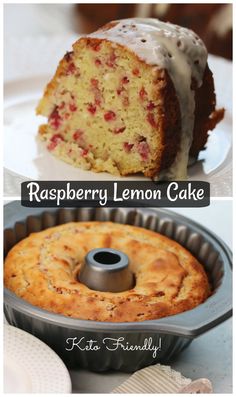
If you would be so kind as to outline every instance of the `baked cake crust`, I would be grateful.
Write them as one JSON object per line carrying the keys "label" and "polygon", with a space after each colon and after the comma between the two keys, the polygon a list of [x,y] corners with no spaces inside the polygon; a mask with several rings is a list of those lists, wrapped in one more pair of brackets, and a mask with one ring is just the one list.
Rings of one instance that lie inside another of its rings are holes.
{"label": "baked cake crust", "polygon": [[[142,228],[109,222],[74,222],[47,229],[41,232],[32,234],[14,246],[8,254],[5,261],[4,274],[5,286],[18,296],[34,305],[52,312],[75,318],[107,322],[126,322],[150,320],[172,315],[192,309],[206,300],[210,293],[210,288],[207,276],[201,264],[185,249],[177,243],[157,233]],[[94,291],[79,282],[77,277],[85,256],[93,248],[112,248],[122,251],[127,254],[130,260],[130,267],[135,276],[136,282],[135,287],[128,291],[117,293]]]}

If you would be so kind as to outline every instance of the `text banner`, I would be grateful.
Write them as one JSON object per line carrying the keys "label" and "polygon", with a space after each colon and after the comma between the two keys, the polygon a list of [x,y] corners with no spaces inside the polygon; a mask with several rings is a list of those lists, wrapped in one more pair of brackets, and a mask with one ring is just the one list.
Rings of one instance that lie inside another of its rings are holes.
{"label": "text banner", "polygon": [[22,183],[21,188],[21,202],[23,206],[30,207],[204,207],[210,205],[210,186],[208,182],[194,181],[176,181],[164,183],[149,181],[119,181],[115,182],[111,181],[52,181],[31,181]]}

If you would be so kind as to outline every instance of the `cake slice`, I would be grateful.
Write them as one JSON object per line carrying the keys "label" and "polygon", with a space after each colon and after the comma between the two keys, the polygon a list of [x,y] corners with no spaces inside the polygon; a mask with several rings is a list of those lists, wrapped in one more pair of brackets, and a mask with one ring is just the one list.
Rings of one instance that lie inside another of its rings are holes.
{"label": "cake slice", "polygon": [[57,157],[77,167],[98,172],[104,171],[117,175],[127,175],[141,172],[148,177],[157,179],[186,179],[189,156],[197,158],[199,151],[203,149],[206,143],[208,134],[223,117],[224,110],[215,111],[215,99],[213,76],[207,64],[207,51],[202,41],[190,30],[153,19],[141,19],[137,18],[111,22],[96,32],[80,38],[73,46],[73,51],[67,53],[61,61],[52,80],[47,86],[36,112],[48,118],[47,124],[41,125],[39,131],[40,136],[46,143],[48,150]]}

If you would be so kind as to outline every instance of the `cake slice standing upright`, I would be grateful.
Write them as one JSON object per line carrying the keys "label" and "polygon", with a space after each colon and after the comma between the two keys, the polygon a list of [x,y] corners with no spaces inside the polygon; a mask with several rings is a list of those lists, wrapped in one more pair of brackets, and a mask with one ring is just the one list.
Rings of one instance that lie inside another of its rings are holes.
{"label": "cake slice standing upright", "polygon": [[36,112],[48,118],[48,123],[40,126],[39,135],[46,143],[48,150],[61,159],[77,167],[98,172],[104,171],[117,175],[126,175],[140,173],[153,179],[180,180],[187,179],[187,168],[190,157],[197,158],[199,151],[203,149],[206,143],[208,134],[223,117],[224,109],[216,111],[215,106],[216,101],[212,74],[207,64],[207,51],[201,39],[193,32],[188,29],[154,19],[142,19],[138,18],[111,22],[96,32],[82,37],[73,45],[73,51],[66,54],[60,63],[52,80],[47,86]]}

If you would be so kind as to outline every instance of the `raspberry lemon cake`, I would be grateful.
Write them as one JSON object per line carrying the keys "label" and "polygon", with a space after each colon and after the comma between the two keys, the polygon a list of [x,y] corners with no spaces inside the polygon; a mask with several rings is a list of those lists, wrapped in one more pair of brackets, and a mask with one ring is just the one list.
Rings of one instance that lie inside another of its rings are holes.
{"label": "raspberry lemon cake", "polygon": [[157,179],[187,179],[187,167],[190,157],[197,158],[199,151],[203,149],[206,143],[208,134],[223,117],[224,111],[215,109],[215,97],[213,77],[207,63],[207,51],[203,43],[197,35],[188,29],[154,19],[141,19],[137,18],[111,22],[94,33],[81,37],[73,46],[73,51],[66,54],[60,63],[52,80],[47,86],[43,96],[37,108],[37,113],[48,118],[48,123],[40,126],[39,135],[46,143],[48,150],[61,159],[75,166],[98,172],[104,171],[118,175],[126,175],[142,172],[145,176]]}
{"label": "raspberry lemon cake", "polygon": [[[202,265],[184,248],[174,241],[155,232],[138,227],[108,222],[76,222],[61,225],[33,234],[16,244],[7,255],[4,268],[4,274],[5,286],[21,298],[34,305],[49,311],[68,316],[87,320],[121,322],[140,321],[160,318],[176,314],[194,308],[205,301],[210,296],[210,287],[207,276]],[[95,248],[112,248],[124,253],[129,257],[130,269],[135,279],[135,284],[132,289],[121,292],[106,292],[90,289],[80,281],[79,275],[87,254]]]}

